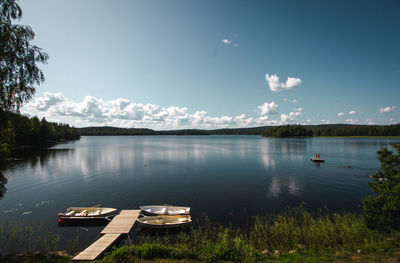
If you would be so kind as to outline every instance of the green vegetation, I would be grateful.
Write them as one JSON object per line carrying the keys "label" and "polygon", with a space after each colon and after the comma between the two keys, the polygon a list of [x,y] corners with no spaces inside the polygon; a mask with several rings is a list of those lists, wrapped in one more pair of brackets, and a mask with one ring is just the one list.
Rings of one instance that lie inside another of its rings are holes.
{"label": "green vegetation", "polygon": [[300,125],[289,125],[274,127],[267,128],[262,135],[266,137],[295,137],[318,136],[333,136],[337,137],[342,136],[369,136],[373,137],[386,136],[400,136],[400,124],[390,125],[353,125],[335,124],[333,125],[310,125],[306,126]]}
{"label": "green vegetation", "polygon": [[355,125],[333,124],[331,125],[290,125],[273,127],[271,126],[267,126],[248,128],[224,129],[205,130],[195,129],[190,129],[163,131],[156,131],[151,129],[137,128],[96,127],[78,128],[81,135],[89,136],[96,135],[260,135],[268,137],[298,137],[321,136],[359,136],[382,137],[400,137],[400,124],[392,125]]}
{"label": "green vegetation", "polygon": [[19,224],[2,223],[0,226],[0,255],[6,256],[26,255],[32,255],[37,254],[44,255],[48,255],[58,250],[61,246],[70,253],[76,253],[79,249],[78,244],[79,236],[71,240],[66,241],[64,240],[60,240],[59,236],[49,231],[45,228],[41,226],[31,226]]}
{"label": "green vegetation", "polygon": [[271,128],[266,130],[263,134],[264,137],[309,137],[313,135],[313,130],[310,128],[306,126],[298,125],[288,125],[284,126],[279,126]]}
{"label": "green vegetation", "polygon": [[364,214],[367,225],[371,228],[387,231],[395,230],[400,231],[400,153],[400,145],[394,145],[398,152],[397,155],[385,148],[377,152],[381,165],[381,170],[371,176],[373,181],[369,184],[371,188],[376,195],[370,196],[363,200],[364,208]]}
{"label": "green vegetation", "polygon": [[134,257],[148,259],[164,258],[193,260],[203,262],[216,262],[220,261],[239,262],[265,262],[273,259],[277,259],[283,256],[289,258],[304,257],[323,258],[328,256],[332,257],[337,252],[355,253],[358,249],[365,253],[373,253],[377,251],[392,252],[399,247],[400,237],[399,233],[384,234],[368,228],[362,216],[349,213],[326,215],[313,215],[301,208],[289,210],[278,215],[265,217],[256,217],[252,226],[244,230],[213,225],[208,222],[203,227],[179,234],[176,238],[162,237],[152,242],[143,238],[138,245],[126,246],[116,248],[105,256],[105,260],[120,260]]}
{"label": "green vegetation", "polygon": [[15,0],[1,0],[0,3],[0,91],[0,110],[17,112],[24,102],[30,99],[35,94],[35,85],[40,85],[44,80],[44,76],[41,70],[37,67],[37,63],[46,63],[48,59],[47,54],[42,51],[39,47],[35,46],[30,43],[34,38],[35,34],[29,26],[13,24],[14,20],[20,20],[23,12]]}
{"label": "green vegetation", "polygon": [[[201,226],[173,235],[164,235],[154,238],[154,235],[142,234],[135,240],[135,244],[116,248],[106,254],[103,260],[97,262],[225,262],[351,262],[354,257],[361,259],[366,258],[365,262],[374,262],[378,259],[389,259],[400,255],[400,232],[394,231],[387,233],[368,228],[362,215],[349,213],[331,214],[311,214],[301,207],[288,210],[279,214],[253,218],[253,223],[247,229],[240,229],[232,227],[225,227],[207,222]],[[9,256],[3,258],[11,262],[71,262],[71,260],[55,252],[59,247],[60,240],[55,236],[36,228],[16,226],[12,227],[0,227],[1,254]],[[73,254],[77,249],[66,248]],[[76,246],[77,239],[70,244]]]}
{"label": "green vegetation", "polygon": [[156,131],[151,129],[137,128],[122,128],[110,127],[106,126],[104,127],[87,127],[78,129],[81,135],[87,136],[100,135],[157,135],[260,135],[264,132],[266,128],[265,126],[261,127],[229,129],[203,130],[195,129],[172,130],[166,131]]}
{"label": "green vegetation", "polygon": [[76,128],[72,128],[67,124],[59,124],[51,122],[47,122],[44,117],[41,121],[36,117],[31,118],[17,114],[16,113],[0,111],[0,163],[2,168],[7,162],[7,160],[15,147],[22,146],[44,147],[51,143],[68,140],[75,140],[80,138],[80,134]]}
{"label": "green vegetation", "polygon": [[[29,26],[14,24],[14,20],[20,20],[22,16],[22,10],[15,0],[0,0],[0,168],[4,167],[14,147],[25,145],[32,145],[39,146],[51,141],[70,140],[79,138],[79,134],[76,129],[71,128],[67,125],[47,122],[44,118],[40,121],[37,117],[29,118],[18,114],[19,110],[23,103],[29,100],[35,94],[35,85],[39,85],[45,80],[42,71],[37,67],[37,63],[46,63],[48,59],[47,54],[42,51],[39,47],[35,46],[30,43],[34,38],[35,34]],[[0,173],[0,186],[5,184],[5,178]]]}

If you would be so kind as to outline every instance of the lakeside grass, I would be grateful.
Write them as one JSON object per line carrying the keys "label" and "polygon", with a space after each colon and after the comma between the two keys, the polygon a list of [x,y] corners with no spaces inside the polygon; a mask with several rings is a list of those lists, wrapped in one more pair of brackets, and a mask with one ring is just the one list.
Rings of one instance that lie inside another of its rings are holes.
{"label": "lakeside grass", "polygon": [[292,209],[278,215],[265,217],[256,217],[253,224],[248,229],[238,229],[208,224],[188,232],[182,233],[173,239],[168,237],[160,237],[155,241],[148,240],[143,243],[117,248],[106,254],[104,261],[109,262],[117,261],[126,262],[141,262],[137,259],[153,260],[157,259],[182,260],[178,262],[313,262],[331,262],[337,260],[344,260],[343,262],[354,256],[366,257],[366,255],[375,255],[372,257],[389,257],[400,250],[400,233],[382,233],[368,229],[360,215],[349,213],[326,215],[315,215],[300,209]]}
{"label": "lakeside grass", "polygon": [[[400,232],[384,233],[368,229],[361,215],[352,213],[318,214],[312,214],[300,208],[294,208],[278,214],[253,218],[252,224],[245,229],[222,226],[208,222],[198,227],[170,235],[161,235],[157,237],[146,233],[137,237],[133,245],[127,245],[112,249],[103,259],[95,262],[140,262],[144,263],[157,262],[171,263],[176,262],[184,263],[190,262],[289,262],[378,262],[384,259],[388,262],[397,262],[390,259],[400,257]],[[58,238],[52,235],[45,243],[50,244],[34,254],[33,239],[23,240],[27,236],[17,228],[12,236],[8,235],[9,256],[3,258],[7,262],[71,262],[71,258],[57,255],[52,249],[57,249],[52,245]],[[33,247],[24,255],[17,255],[23,253],[22,247]]]}
{"label": "lakeside grass", "polygon": [[43,255],[49,255],[61,248],[66,249],[65,255],[67,253],[74,253],[82,249],[78,246],[79,242],[79,234],[70,240],[60,240],[59,235],[51,232],[42,226],[37,226],[25,225],[18,223],[2,223],[0,226],[0,255],[14,256],[17,255],[32,255],[36,254]]}

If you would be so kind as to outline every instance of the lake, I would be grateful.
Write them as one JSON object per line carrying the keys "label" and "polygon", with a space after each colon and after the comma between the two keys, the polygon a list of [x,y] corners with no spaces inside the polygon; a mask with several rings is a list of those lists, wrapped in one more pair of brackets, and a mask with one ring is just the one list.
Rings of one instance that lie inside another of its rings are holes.
{"label": "lake", "polygon": [[[71,206],[88,206],[97,205],[122,209],[138,209],[139,205],[168,204],[191,206],[192,217],[201,221],[207,215],[211,221],[224,224],[245,225],[254,216],[280,211],[289,206],[300,206],[304,201],[306,210],[315,211],[325,207],[330,211],[361,211],[362,199],[371,192],[368,186],[369,176],[379,168],[376,151],[392,142],[400,143],[400,139],[340,138],[265,138],[257,136],[103,136],[83,137],[78,141],[59,144],[41,153],[21,159],[4,173],[8,179],[4,196],[0,201],[0,224],[19,222],[23,224],[41,225],[65,238],[80,234],[82,244],[94,239],[99,233],[101,228],[57,227],[57,213]],[[326,160],[318,166],[310,161],[310,157],[317,152]]]}

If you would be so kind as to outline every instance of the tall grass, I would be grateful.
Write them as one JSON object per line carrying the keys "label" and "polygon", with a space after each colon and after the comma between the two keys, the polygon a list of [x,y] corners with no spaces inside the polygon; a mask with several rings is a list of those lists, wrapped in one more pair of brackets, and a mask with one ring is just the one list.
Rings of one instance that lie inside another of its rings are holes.
{"label": "tall grass", "polygon": [[61,247],[59,243],[62,243],[62,248],[67,250],[69,252],[73,252],[77,251],[79,243],[79,236],[77,236],[73,239],[61,242],[59,236],[51,232],[40,226],[30,226],[19,224],[0,224],[0,255],[11,255],[11,256],[19,254],[27,255],[39,252],[43,254],[48,254],[57,251]]}
{"label": "tall grass", "polygon": [[349,213],[318,215],[313,215],[306,211],[300,208],[287,211],[283,214],[272,217],[256,217],[253,225],[249,230],[247,235],[248,241],[252,243],[257,249],[277,249],[287,251],[303,247],[309,250],[317,252],[322,249],[330,248],[337,249],[354,250],[358,249],[371,250],[384,247],[386,244],[384,236],[378,232],[368,229],[363,219],[360,215]]}
{"label": "tall grass", "polygon": [[280,253],[287,253],[294,250],[298,253],[315,254],[341,250],[354,252],[359,249],[366,251],[382,250],[387,251],[399,244],[399,233],[392,234],[397,238],[388,240],[388,235],[373,231],[367,228],[361,216],[356,214],[346,213],[327,215],[314,215],[301,208],[295,208],[280,214],[254,218],[253,223],[247,229],[236,229],[232,227],[224,227],[208,223],[186,232],[182,232],[173,238],[160,236],[154,241],[147,240],[147,242],[142,239],[139,244],[115,249],[106,255],[106,259],[120,259],[132,256],[148,259],[159,258],[190,259],[208,262],[226,261],[239,262],[256,262],[264,260],[268,251],[273,252],[278,249]]}

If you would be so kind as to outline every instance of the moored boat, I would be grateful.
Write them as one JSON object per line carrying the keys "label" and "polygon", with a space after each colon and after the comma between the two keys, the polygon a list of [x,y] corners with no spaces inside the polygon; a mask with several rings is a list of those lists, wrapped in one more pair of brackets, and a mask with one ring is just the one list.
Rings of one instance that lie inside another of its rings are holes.
{"label": "moored boat", "polygon": [[314,162],[324,162],[324,159],[312,157],[309,159]]}
{"label": "moored boat", "polygon": [[190,213],[190,207],[175,206],[163,205],[150,205],[148,206],[140,206],[140,207],[142,214],[150,216],[163,215],[189,215]]}
{"label": "moored boat", "polygon": [[192,222],[191,216],[189,215],[160,215],[156,216],[146,216],[135,219],[137,223],[142,226],[152,228],[172,228],[186,226]]}
{"label": "moored boat", "polygon": [[66,219],[99,219],[113,216],[117,213],[117,209],[113,208],[103,207],[69,207],[66,212],[58,214],[59,219],[65,220]]}

